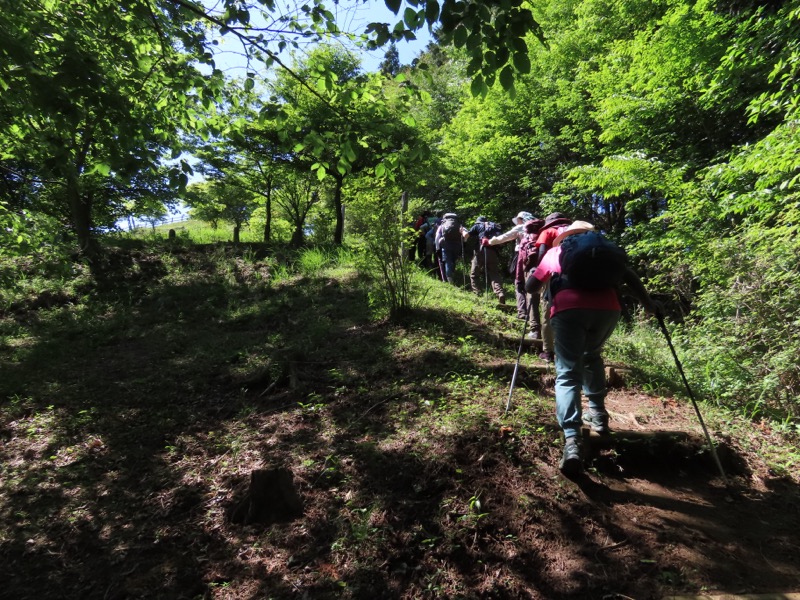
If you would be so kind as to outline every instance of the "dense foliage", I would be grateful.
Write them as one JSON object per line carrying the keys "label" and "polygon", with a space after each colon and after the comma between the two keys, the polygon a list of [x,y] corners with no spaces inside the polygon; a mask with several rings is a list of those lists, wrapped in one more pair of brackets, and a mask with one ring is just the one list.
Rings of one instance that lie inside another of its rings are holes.
{"label": "dense foliage", "polygon": [[[88,253],[98,230],[129,214],[152,214],[177,199],[192,170],[180,154],[187,150],[202,162],[196,168],[215,183],[194,199],[239,223],[252,215],[263,229],[265,241],[302,244],[307,237],[341,244],[347,231],[374,242],[386,219],[404,223],[397,197],[401,189],[438,210],[456,210],[467,220],[481,214],[502,222],[523,209],[542,215],[557,210],[591,221],[626,245],[635,264],[669,306],[678,336],[690,350],[686,365],[706,396],[755,416],[797,418],[800,393],[800,306],[790,285],[799,275],[800,119],[800,1],[753,3],[721,0],[539,0],[529,3],[387,1],[401,22],[368,26],[369,46],[407,39],[422,27],[434,26],[437,39],[411,66],[399,65],[391,47],[379,73],[366,73],[352,51],[324,44],[309,52],[300,42],[355,39],[339,28],[335,15],[318,2],[286,15],[271,3],[224,2],[217,13],[189,0],[85,3],[39,0],[8,14],[0,26],[0,225],[11,234],[4,239],[2,255],[27,255],[58,229]],[[227,80],[214,61],[221,40],[237,40],[247,58],[245,78]],[[386,226],[391,253],[403,240]],[[225,194],[227,203],[208,195],[209,189]]]}

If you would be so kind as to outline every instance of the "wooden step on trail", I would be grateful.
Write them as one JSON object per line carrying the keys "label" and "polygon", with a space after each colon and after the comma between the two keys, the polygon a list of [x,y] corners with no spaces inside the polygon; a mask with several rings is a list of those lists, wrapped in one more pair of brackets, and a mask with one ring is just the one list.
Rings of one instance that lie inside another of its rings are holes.
{"label": "wooden step on trail", "polygon": [[665,431],[661,430],[651,431],[617,430],[612,427],[610,435],[602,435],[590,430],[587,426],[582,431],[584,442],[588,442],[593,448],[604,449],[622,445],[633,447],[645,445],[653,450],[667,446],[674,446],[680,444],[698,446],[705,444],[705,439],[702,435],[680,431]]}
{"label": "wooden step on trail", "polygon": [[[499,343],[503,345],[509,345],[518,347],[520,343],[520,339],[521,329],[519,334],[513,335],[502,333],[498,333],[496,337]],[[542,348],[543,339],[533,339],[528,337],[527,332],[525,337],[522,341],[523,347],[528,348],[533,347]]]}

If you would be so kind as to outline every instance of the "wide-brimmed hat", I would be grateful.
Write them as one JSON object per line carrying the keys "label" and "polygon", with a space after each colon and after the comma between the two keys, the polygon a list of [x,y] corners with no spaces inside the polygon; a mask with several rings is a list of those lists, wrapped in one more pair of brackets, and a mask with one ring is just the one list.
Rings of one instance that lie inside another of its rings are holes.
{"label": "wide-brimmed hat", "polygon": [[531,234],[537,233],[542,230],[544,223],[542,219],[535,218],[531,220],[525,221],[524,225],[526,233]]}
{"label": "wide-brimmed hat", "polygon": [[556,226],[568,225],[572,222],[570,218],[559,212],[555,212],[550,214],[545,217],[544,226],[543,228],[548,228]]}
{"label": "wide-brimmed hat", "polygon": [[595,229],[594,225],[585,221],[575,221],[557,236],[553,242],[553,247],[560,245],[564,238],[568,237],[568,236],[589,231],[593,231]]}
{"label": "wide-brimmed hat", "polygon": [[518,225],[527,221],[534,219],[533,215],[529,212],[525,211],[520,211],[516,216],[512,218],[512,222],[516,225]]}
{"label": "wide-brimmed hat", "polygon": [[443,216],[444,219],[456,219],[458,218],[456,213],[445,213]]}

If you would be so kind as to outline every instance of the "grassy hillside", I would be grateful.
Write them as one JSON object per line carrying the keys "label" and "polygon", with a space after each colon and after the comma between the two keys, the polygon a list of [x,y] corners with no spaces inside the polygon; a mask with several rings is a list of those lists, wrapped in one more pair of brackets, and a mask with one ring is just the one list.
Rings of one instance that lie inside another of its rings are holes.
{"label": "grassy hillside", "polygon": [[[423,299],[412,320],[401,326],[383,320],[370,300],[373,283],[353,268],[347,254],[313,250],[279,258],[260,246],[136,244],[110,249],[103,281],[74,266],[73,277],[31,279],[4,293],[0,389],[0,561],[14,574],[3,593],[15,598],[643,598],[704,590],[798,590],[800,520],[796,445],[774,429],[702,406],[732,484],[727,488],[714,468],[691,406],[667,393],[670,371],[634,370],[609,399],[613,428],[632,433],[595,450],[581,479],[567,480],[556,469],[561,446],[553,412],[552,372],[531,353],[523,353],[511,412],[503,414],[520,332],[519,322],[487,300],[417,274]],[[288,469],[303,513],[280,523],[282,494],[272,495],[265,513],[242,513],[254,470]],[[664,359],[664,344],[644,326],[616,336],[612,344],[615,361],[638,353],[654,366]]]}

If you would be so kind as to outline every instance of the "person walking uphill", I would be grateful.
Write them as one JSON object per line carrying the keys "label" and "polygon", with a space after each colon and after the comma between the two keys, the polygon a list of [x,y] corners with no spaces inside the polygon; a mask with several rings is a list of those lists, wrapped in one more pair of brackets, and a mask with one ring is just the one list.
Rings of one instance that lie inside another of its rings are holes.
{"label": "person walking uphill", "polygon": [[[537,265],[548,251],[553,247],[553,240],[573,221],[558,211],[545,216],[544,224],[539,233],[535,244],[537,257],[535,261]],[[550,321],[550,293],[547,285],[544,285],[541,295],[542,299],[541,322],[541,335],[543,342],[542,352],[539,354],[539,358],[554,363],[554,338]]]}
{"label": "person walking uphill", "polygon": [[465,241],[472,237],[479,239],[479,245],[476,249],[471,263],[470,282],[472,291],[481,294],[480,275],[483,274],[487,281],[491,282],[492,289],[500,304],[505,304],[505,293],[503,289],[498,249],[489,245],[489,239],[501,233],[500,226],[483,216],[479,216],[472,228],[464,236]]}
{"label": "person walking uphill", "polygon": [[[516,272],[516,262],[521,242],[526,234],[524,223],[535,219],[530,212],[524,211],[520,211],[512,220],[514,227],[508,231],[497,236],[492,237],[488,241],[489,246],[499,245],[511,242],[515,243],[513,259],[509,269],[510,274],[514,275]],[[527,300],[527,296],[522,286],[515,286],[515,290],[517,306],[517,317],[525,320],[529,309],[529,304]],[[538,330],[539,326],[538,303],[537,310],[534,314],[532,326]]]}
{"label": "person walking uphill", "polygon": [[445,277],[449,283],[454,284],[454,277],[456,260],[462,256],[463,244],[463,237],[467,230],[461,225],[457,215],[454,213],[446,213],[443,217],[442,222],[437,230],[435,238],[435,246],[437,251],[441,251],[442,261],[444,263]]}
{"label": "person walking uphill", "polygon": [[[551,323],[554,332],[556,379],[555,387],[557,419],[565,438],[563,456],[558,467],[566,475],[575,475],[582,469],[581,423],[585,420],[597,434],[609,434],[608,413],[605,406],[606,388],[605,370],[601,353],[603,346],[614,330],[620,317],[620,303],[616,286],[624,283],[649,313],[656,313],[658,308],[633,270],[627,266],[624,251],[595,232],[593,224],[576,220],[554,239],[553,245],[527,280],[525,286],[530,293],[536,293],[549,281],[552,296]],[[588,397],[588,412],[582,414],[581,391]]]}

